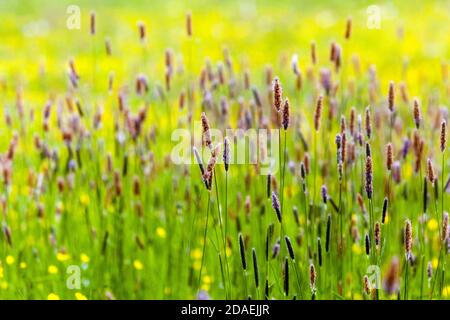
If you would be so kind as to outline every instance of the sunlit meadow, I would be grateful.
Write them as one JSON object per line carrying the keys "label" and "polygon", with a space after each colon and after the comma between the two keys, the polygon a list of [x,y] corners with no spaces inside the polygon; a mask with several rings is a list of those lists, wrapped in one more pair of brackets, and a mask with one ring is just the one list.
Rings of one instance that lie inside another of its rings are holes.
{"label": "sunlit meadow", "polygon": [[[271,1],[267,0],[201,1],[97,1],[0,0],[0,215],[0,299],[450,299],[450,279],[446,271],[450,248],[448,214],[450,202],[448,132],[450,34],[449,1]],[[248,138],[250,130],[269,133],[267,143]],[[235,161],[243,153],[245,161]]]}

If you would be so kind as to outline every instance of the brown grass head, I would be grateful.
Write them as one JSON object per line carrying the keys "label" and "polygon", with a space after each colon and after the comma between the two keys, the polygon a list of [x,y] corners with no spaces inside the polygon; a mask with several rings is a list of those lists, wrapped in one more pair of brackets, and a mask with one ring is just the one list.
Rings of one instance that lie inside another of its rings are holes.
{"label": "brown grass head", "polygon": [[288,98],[286,98],[283,105],[282,116],[282,125],[285,131],[286,130],[287,130],[289,126],[290,122],[290,107]]}
{"label": "brown grass head", "polygon": [[91,35],[95,35],[96,31],[96,14],[93,10],[90,14],[90,33]]}
{"label": "brown grass head", "polygon": [[277,112],[280,112],[282,103],[282,89],[281,84],[278,77],[275,77],[273,81],[273,94],[274,102],[273,100],[274,106]]}
{"label": "brown grass head", "polygon": [[207,118],[205,113],[203,111],[201,115],[201,120],[202,124],[204,141],[205,143],[208,148],[212,149],[212,143],[210,129],[208,118]]}
{"label": "brown grass head", "polygon": [[421,120],[421,115],[420,106],[418,98],[414,98],[413,103],[413,115],[416,128],[419,129]]}
{"label": "brown grass head", "polygon": [[317,100],[316,107],[314,115],[314,127],[316,131],[317,132],[318,132],[320,128],[320,123],[322,110],[323,104],[323,97],[324,96],[320,95]]}
{"label": "brown grass head", "polygon": [[443,216],[442,229],[441,238],[442,242],[445,242],[448,238],[449,234],[448,223],[449,218],[448,216],[448,212],[444,212]]}
{"label": "brown grass head", "polygon": [[365,178],[366,176],[365,183],[365,187],[368,199],[372,199],[373,189],[373,179],[372,164],[372,160],[370,156],[369,156],[367,157],[366,158],[366,167]]}
{"label": "brown grass head", "polygon": [[316,281],[317,277],[315,267],[313,263],[311,263],[309,269],[310,287],[313,293],[316,289]]}
{"label": "brown grass head", "polygon": [[350,39],[352,28],[352,21],[351,17],[348,17],[346,23],[345,39]]}
{"label": "brown grass head", "polygon": [[432,162],[430,158],[428,158],[427,161],[427,176],[430,183],[434,184],[436,178]]}
{"label": "brown grass head", "polygon": [[311,43],[311,60],[313,65],[315,65],[317,62],[316,45],[316,44],[313,40]]}
{"label": "brown grass head", "polygon": [[392,114],[394,111],[395,105],[395,91],[394,82],[392,81],[391,80],[389,84],[388,95],[388,108],[391,112]]}
{"label": "brown grass head", "polygon": [[392,166],[393,162],[393,150],[392,143],[388,143],[386,147],[386,162],[387,170],[390,171],[391,171]]}
{"label": "brown grass head", "polygon": [[412,243],[412,227],[410,219],[409,221],[408,219],[405,223],[404,239],[405,243],[405,250],[408,261],[411,257]]}
{"label": "brown grass head", "polygon": [[367,138],[370,139],[371,137],[372,132],[371,119],[370,108],[368,107],[366,107],[365,112],[365,129]]}
{"label": "brown grass head", "polygon": [[192,37],[192,13],[190,12],[189,11],[186,15],[186,29],[187,35],[189,38]]}

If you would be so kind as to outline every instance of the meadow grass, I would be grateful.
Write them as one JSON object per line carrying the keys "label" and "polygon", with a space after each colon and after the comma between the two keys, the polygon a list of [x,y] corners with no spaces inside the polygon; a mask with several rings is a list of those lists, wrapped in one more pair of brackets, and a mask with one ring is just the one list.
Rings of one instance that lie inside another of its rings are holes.
{"label": "meadow grass", "polygon": [[[83,2],[82,30],[65,29],[65,6],[27,0],[29,11],[8,2],[0,6],[11,14],[0,13],[5,26],[0,32],[4,40],[0,47],[0,97],[3,119],[0,131],[0,210],[3,218],[0,239],[0,299],[13,299],[449,299],[450,283],[445,271],[449,254],[447,125],[450,88],[448,69],[450,43],[448,39],[448,6],[439,1],[421,5],[419,12],[405,11],[406,3],[382,4],[386,14],[378,31],[367,28],[365,8],[356,3],[338,5],[331,0],[321,7],[310,4],[302,14],[293,0],[276,5],[267,0],[254,7],[229,2],[218,8],[193,1],[190,8],[180,4],[172,8],[156,0],[147,19],[142,3],[129,7],[120,1],[90,7]],[[278,130],[253,163],[252,143],[245,144],[245,164],[236,164],[240,136],[225,135],[226,128]],[[187,149],[191,154],[189,164],[175,164],[172,153],[177,144],[172,139],[175,128],[191,133]],[[277,164],[266,173],[263,169],[268,156]],[[213,138],[214,128],[225,134],[219,142]],[[439,22],[442,32],[433,32]],[[51,16],[60,11],[63,18]]]}

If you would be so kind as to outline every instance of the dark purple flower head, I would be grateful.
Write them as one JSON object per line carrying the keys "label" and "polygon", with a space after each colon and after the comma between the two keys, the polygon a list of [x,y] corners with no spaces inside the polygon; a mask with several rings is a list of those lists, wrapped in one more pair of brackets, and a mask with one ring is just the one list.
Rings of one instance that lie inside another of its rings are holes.
{"label": "dark purple flower head", "polygon": [[321,195],[324,203],[326,204],[327,202],[327,195],[328,197],[327,189],[325,185],[322,185],[321,190]]}
{"label": "dark purple flower head", "polygon": [[406,137],[403,141],[402,152],[402,157],[405,158],[406,158],[407,155],[411,144],[410,140],[407,138]]}
{"label": "dark purple flower head", "polygon": [[272,192],[272,204],[273,208],[275,211],[277,215],[277,217],[280,223],[281,223],[282,219],[281,211],[280,209],[280,205],[278,197],[275,192]]}
{"label": "dark purple flower head", "polygon": [[278,240],[274,245],[272,249],[272,258],[276,258],[278,255],[280,251],[280,241]]}

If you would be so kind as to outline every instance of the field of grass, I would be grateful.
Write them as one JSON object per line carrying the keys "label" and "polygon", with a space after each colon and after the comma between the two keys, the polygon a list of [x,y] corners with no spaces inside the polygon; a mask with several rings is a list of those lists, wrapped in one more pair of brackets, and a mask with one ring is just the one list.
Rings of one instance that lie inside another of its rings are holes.
{"label": "field of grass", "polygon": [[[450,6],[448,1],[301,1],[289,0],[95,1],[5,0],[0,2],[0,214],[0,299],[430,299],[450,299],[450,278],[446,271],[450,250],[448,219],[450,169],[447,139],[449,114]],[[252,134],[264,134],[267,140],[254,140]]]}

